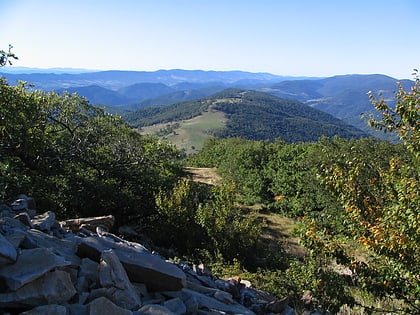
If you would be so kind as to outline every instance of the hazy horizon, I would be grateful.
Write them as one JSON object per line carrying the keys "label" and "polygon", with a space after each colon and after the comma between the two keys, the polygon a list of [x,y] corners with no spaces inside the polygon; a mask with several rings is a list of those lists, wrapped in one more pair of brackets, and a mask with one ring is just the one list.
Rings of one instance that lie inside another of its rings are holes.
{"label": "hazy horizon", "polygon": [[126,0],[122,1],[108,0],[63,0],[59,1],[1,0],[0,5],[0,27],[3,33],[0,39],[0,49],[6,49],[11,43],[19,60],[14,62],[14,67],[26,67],[43,69],[60,68],[88,69],[96,71],[111,70],[151,71],[176,69],[214,71],[241,71],[289,76],[322,77],[350,74],[382,74],[399,79],[411,78],[412,70],[420,66],[420,41],[416,40],[417,19],[420,13],[420,2],[416,0],[324,1],[300,0],[291,2],[278,0],[233,0],[229,1],[215,0],[190,1],[184,0]]}

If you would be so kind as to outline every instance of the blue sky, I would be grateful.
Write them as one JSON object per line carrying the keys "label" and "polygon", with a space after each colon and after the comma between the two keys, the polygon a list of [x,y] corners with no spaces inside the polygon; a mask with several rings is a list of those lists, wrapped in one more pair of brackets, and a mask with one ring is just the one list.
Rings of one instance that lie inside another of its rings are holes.
{"label": "blue sky", "polygon": [[420,41],[419,36],[420,0],[182,0],[0,0],[0,49],[6,49],[9,43],[14,46],[14,52],[21,58],[13,65],[42,68],[65,67],[95,69],[142,70],[149,71],[168,69],[239,70],[299,76],[327,76],[357,73],[380,73],[399,78],[411,78],[412,69],[420,67]]}

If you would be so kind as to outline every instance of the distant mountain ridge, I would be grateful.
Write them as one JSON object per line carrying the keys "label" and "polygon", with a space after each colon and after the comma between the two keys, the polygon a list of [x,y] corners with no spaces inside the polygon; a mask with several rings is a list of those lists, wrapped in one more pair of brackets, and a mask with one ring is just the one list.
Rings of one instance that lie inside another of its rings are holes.
{"label": "distant mountain ridge", "polygon": [[11,73],[0,73],[13,85],[19,80],[27,81],[37,88],[45,90],[55,90],[61,93],[65,90],[85,97],[93,104],[103,106],[112,113],[126,113],[149,106],[166,105],[204,98],[228,88],[237,88],[265,92],[281,98],[293,99],[330,114],[376,137],[384,137],[384,134],[370,128],[361,117],[361,113],[373,113],[374,109],[370,102],[367,94],[369,90],[392,103],[394,94],[398,87],[396,82],[400,82],[407,90],[414,83],[410,80],[399,80],[380,74],[362,75],[358,74],[346,75],[341,75],[325,78],[313,78],[280,76],[267,73],[255,73],[240,71],[212,71],[175,69],[149,72],[145,71],[107,71],[76,73],[31,73],[27,74]]}
{"label": "distant mountain ridge", "polygon": [[280,82],[261,90],[282,98],[290,98],[298,100],[309,106],[319,109],[351,124],[360,129],[370,133],[375,136],[382,135],[370,128],[361,117],[361,113],[376,113],[368,97],[369,90],[378,97],[382,97],[392,104],[395,91],[398,89],[398,83],[402,84],[405,89],[409,89],[414,83],[410,80],[398,80],[384,75],[374,74],[372,75],[344,75],[315,80],[297,80]]}
{"label": "distant mountain ridge", "polygon": [[18,80],[28,81],[37,88],[45,90],[53,90],[66,88],[96,85],[102,87],[113,90],[139,83],[162,83],[169,86],[184,82],[197,83],[221,82],[232,83],[244,80],[251,82],[278,82],[284,80],[294,78],[292,77],[274,75],[269,73],[256,73],[241,71],[213,71],[173,69],[175,70],[160,70],[151,72],[145,71],[128,71],[116,70],[67,74],[69,73],[12,73],[0,72],[0,76],[6,77],[12,85]]}

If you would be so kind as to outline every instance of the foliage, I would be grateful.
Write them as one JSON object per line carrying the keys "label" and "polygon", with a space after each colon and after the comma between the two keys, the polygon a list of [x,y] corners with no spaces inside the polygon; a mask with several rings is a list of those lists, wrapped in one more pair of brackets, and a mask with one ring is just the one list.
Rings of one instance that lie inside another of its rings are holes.
{"label": "foliage", "polygon": [[113,213],[119,223],[151,214],[155,211],[154,194],[164,187],[170,187],[179,173],[176,161],[178,153],[173,147],[154,138],[141,136],[133,130],[118,117],[107,114],[99,108],[89,105],[87,101],[76,95],[49,93],[29,89],[28,85],[22,83],[15,87],[9,86],[3,79],[0,83],[1,156],[0,179],[3,200],[13,198],[20,193],[31,194],[43,209],[56,211],[61,216],[89,216]]}
{"label": "foliage", "polygon": [[[272,143],[239,139],[210,139],[198,155],[190,158],[190,162],[200,166],[217,167],[220,175],[234,183],[240,195],[240,200],[251,200],[255,202],[263,202],[267,209],[300,219],[302,227],[299,231],[304,245],[323,259],[332,259],[358,273],[360,286],[381,297],[391,294],[414,304],[413,297],[418,296],[419,252],[419,231],[417,225],[420,210],[418,183],[418,173],[414,156],[401,144],[394,144],[373,139],[348,140],[339,138],[330,139],[322,138],[316,143],[289,144],[279,141]],[[360,260],[361,250],[351,249],[349,245],[354,239],[369,248]]]}
{"label": "foliage", "polygon": [[190,119],[194,117],[199,115],[208,108],[208,103],[204,101],[198,100],[196,101],[184,102],[171,105],[167,106],[159,106],[147,107],[125,115],[124,118],[132,127],[139,128],[150,125],[164,123],[168,123],[180,120]]}
{"label": "foliage", "polygon": [[332,116],[291,99],[282,99],[263,93],[252,91],[232,90],[224,91],[223,98],[218,94],[219,98],[214,108],[227,114],[228,120],[226,129],[217,134],[219,137],[239,137],[254,140],[270,140],[281,139],[287,142],[304,142],[315,141],[322,136],[326,136],[330,137],[337,135],[348,138],[358,138],[364,136],[362,132],[350,126],[345,124]]}
{"label": "foliage", "polygon": [[18,60],[18,58],[12,51],[13,46],[9,44],[9,47],[7,51],[1,50],[0,51],[0,67],[2,67],[8,65],[12,65],[12,61],[10,59]]}
{"label": "foliage", "polygon": [[[264,269],[260,269],[256,272],[249,272],[238,260],[234,260],[231,264],[214,263],[210,265],[212,271],[216,276],[224,278],[238,277],[242,279],[250,281],[254,287],[265,292],[269,292],[278,297],[289,297],[290,303],[296,311],[303,310],[305,302],[309,304],[312,309],[320,308],[324,311],[328,311],[336,314],[343,304],[353,305],[355,301],[346,289],[346,280],[336,272],[326,268],[326,262],[312,255],[302,260],[292,259],[286,268],[273,270]],[[304,294],[311,300],[309,301],[303,301]]]}
{"label": "foliage", "polygon": [[388,105],[384,99],[376,99],[371,91],[369,97],[371,102],[375,108],[381,115],[381,120],[375,120],[372,116],[369,122],[374,128],[397,133],[400,138],[413,153],[416,157],[420,157],[420,80],[417,69],[414,73],[416,75],[415,82],[410,91],[405,91],[402,85],[399,84],[395,97],[396,100],[395,109]]}
{"label": "foliage", "polygon": [[204,147],[197,156],[191,158],[189,163],[204,167],[217,167],[225,182],[229,183],[233,182],[240,196],[238,200],[246,204],[251,204],[264,201],[267,197],[267,186],[265,181],[263,168],[267,161],[268,153],[270,146],[267,142],[246,140],[238,138],[224,139],[211,138],[205,143]]}
{"label": "foliage", "polygon": [[420,232],[418,225],[420,218],[420,198],[418,165],[414,156],[410,152],[400,145],[391,146],[383,144],[357,142],[343,150],[332,150],[338,143],[329,143],[325,149],[330,156],[330,160],[326,160],[324,166],[320,171],[326,182],[336,194],[345,208],[348,225],[348,230],[360,244],[364,245],[372,254],[363,261],[352,255],[352,261],[351,268],[357,272],[361,285],[381,296],[394,296],[405,301],[408,312],[419,311],[416,301],[420,293],[420,280],[418,276],[420,272],[419,257]]}
{"label": "foliage", "polygon": [[245,216],[234,204],[234,187],[224,186],[210,187],[206,185],[193,182],[188,179],[181,179],[171,192],[160,192],[156,197],[159,215],[155,227],[155,233],[163,236],[158,241],[161,245],[174,247],[179,255],[202,260],[203,253],[209,253],[211,260],[222,259],[226,261],[237,259],[244,263],[248,263],[255,259],[255,251],[260,230],[259,225],[250,215]]}

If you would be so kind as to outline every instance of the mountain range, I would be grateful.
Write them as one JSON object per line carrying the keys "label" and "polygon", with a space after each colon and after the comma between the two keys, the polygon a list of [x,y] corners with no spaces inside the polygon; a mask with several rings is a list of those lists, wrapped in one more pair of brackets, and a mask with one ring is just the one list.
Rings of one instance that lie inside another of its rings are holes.
{"label": "mountain range", "polygon": [[383,137],[383,134],[369,128],[361,118],[361,114],[375,112],[370,102],[367,93],[371,91],[391,102],[399,82],[406,88],[413,85],[411,80],[398,80],[381,74],[363,75],[343,75],[324,78],[292,77],[274,75],[269,73],[255,73],[239,71],[219,71],[185,70],[175,70],[161,70],[152,72],[140,71],[108,71],[73,73],[0,73],[11,84],[15,84],[19,80],[27,81],[37,88],[49,91],[54,90],[60,93],[66,90],[72,93],[76,93],[87,98],[92,104],[104,106],[111,112],[121,114],[135,111],[148,106],[166,105],[205,98],[228,88],[236,88],[263,92],[284,99],[292,99],[332,115],[341,120],[375,136]]}

